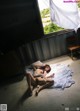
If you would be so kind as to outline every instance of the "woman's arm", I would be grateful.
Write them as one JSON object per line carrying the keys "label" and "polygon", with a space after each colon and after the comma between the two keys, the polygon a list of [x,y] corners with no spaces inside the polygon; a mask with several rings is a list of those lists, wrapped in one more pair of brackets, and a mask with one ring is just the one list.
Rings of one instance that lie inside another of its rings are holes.
{"label": "woman's arm", "polygon": [[55,76],[54,72],[53,74],[47,77],[48,78],[54,78],[54,74]]}

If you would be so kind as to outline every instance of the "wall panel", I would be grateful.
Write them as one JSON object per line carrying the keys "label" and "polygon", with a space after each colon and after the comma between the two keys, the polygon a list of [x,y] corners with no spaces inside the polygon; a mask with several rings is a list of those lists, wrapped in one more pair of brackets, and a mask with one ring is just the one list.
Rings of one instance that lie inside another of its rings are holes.
{"label": "wall panel", "polygon": [[26,60],[25,65],[29,64],[35,61],[40,60],[42,61],[57,57],[63,55],[67,54],[66,39],[68,37],[74,34],[74,33],[72,30],[71,32],[67,32],[60,34],[53,35],[55,34],[51,35],[48,35],[46,38],[46,35],[41,39],[34,41],[23,46],[25,47],[21,48],[22,50],[22,52],[24,56],[23,58],[27,58],[27,60],[25,59],[23,60]]}

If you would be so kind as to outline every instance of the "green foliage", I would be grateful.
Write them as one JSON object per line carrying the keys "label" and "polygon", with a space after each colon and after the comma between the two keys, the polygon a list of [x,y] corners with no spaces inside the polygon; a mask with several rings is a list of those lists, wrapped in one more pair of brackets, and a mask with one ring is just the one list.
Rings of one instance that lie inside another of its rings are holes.
{"label": "green foliage", "polygon": [[50,23],[50,24],[45,26],[44,29],[44,33],[47,34],[51,32],[56,32],[62,30],[64,28],[59,27],[56,25],[52,23]]}
{"label": "green foliage", "polygon": [[49,20],[45,21],[48,22],[52,22]]}
{"label": "green foliage", "polygon": [[78,6],[80,9],[80,2],[78,2]]}
{"label": "green foliage", "polygon": [[43,18],[47,17],[45,16],[50,13],[50,12],[49,8],[42,10],[41,13],[41,17]]}
{"label": "green foliage", "polygon": [[[44,33],[47,34],[52,32],[56,32],[64,29],[60,27],[55,24],[52,23],[51,20],[47,19],[49,20],[45,19],[47,20],[43,22],[43,24],[48,23],[50,24],[48,26],[47,24],[44,28]],[[44,19],[45,18],[49,18],[51,16],[47,15],[51,13],[50,12],[49,8],[43,10],[39,13],[41,13],[41,17]]]}

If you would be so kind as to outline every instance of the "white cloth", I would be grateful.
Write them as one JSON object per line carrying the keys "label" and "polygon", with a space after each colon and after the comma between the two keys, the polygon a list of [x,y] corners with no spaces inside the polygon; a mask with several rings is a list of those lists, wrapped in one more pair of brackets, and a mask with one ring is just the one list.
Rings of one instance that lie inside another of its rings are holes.
{"label": "white cloth", "polygon": [[79,10],[76,2],[64,2],[64,0],[49,0],[50,12],[50,17],[52,22],[63,28],[68,29],[74,29],[76,31],[80,26],[80,11]]}
{"label": "white cloth", "polygon": [[69,68],[70,67],[64,64],[55,64],[57,65],[52,64],[51,66],[51,70],[49,74],[46,76],[49,76],[53,74],[54,73],[55,74],[53,78],[54,82],[54,85],[51,87],[63,90],[64,89],[71,86],[71,85],[75,83],[76,82],[72,79],[73,71]]}

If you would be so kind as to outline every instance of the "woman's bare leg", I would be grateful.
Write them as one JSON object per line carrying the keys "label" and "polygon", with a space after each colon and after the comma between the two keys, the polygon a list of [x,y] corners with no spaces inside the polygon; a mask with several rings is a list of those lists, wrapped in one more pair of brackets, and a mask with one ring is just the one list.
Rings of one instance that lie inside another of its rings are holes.
{"label": "woman's bare leg", "polygon": [[46,83],[44,85],[40,86],[39,87],[36,91],[36,96],[38,96],[38,93],[42,90],[46,88],[47,88],[51,87],[54,83],[54,81],[53,80],[50,80],[46,81]]}
{"label": "woman's bare leg", "polygon": [[31,94],[32,92],[32,87],[31,87],[33,82],[33,84],[36,84],[36,80],[30,73],[26,73],[26,77],[28,85],[28,90]]}

